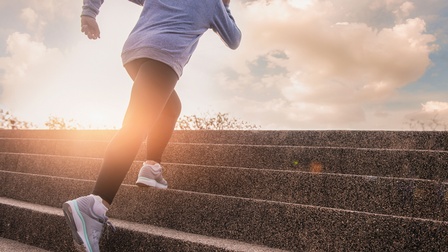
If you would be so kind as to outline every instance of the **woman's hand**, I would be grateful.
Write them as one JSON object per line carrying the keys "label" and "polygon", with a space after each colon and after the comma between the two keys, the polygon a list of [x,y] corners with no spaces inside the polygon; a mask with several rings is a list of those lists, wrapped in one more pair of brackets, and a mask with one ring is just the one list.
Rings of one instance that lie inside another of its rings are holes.
{"label": "woman's hand", "polygon": [[95,19],[91,17],[87,16],[81,16],[81,31],[90,39],[95,39],[93,40],[100,38],[100,32],[99,27]]}
{"label": "woman's hand", "polygon": [[224,4],[224,5],[228,6],[230,4],[230,0],[222,0]]}

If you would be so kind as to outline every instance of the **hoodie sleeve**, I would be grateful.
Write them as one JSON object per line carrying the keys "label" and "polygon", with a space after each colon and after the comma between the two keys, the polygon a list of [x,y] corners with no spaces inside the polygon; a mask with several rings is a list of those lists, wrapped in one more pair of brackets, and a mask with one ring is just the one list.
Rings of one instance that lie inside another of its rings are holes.
{"label": "hoodie sleeve", "polygon": [[228,5],[224,5],[221,0],[219,0],[217,5],[216,12],[213,19],[212,30],[219,34],[222,39],[226,44],[229,48],[234,49],[238,48],[242,36],[241,32],[237,26],[233,17],[231,13]]}
{"label": "hoodie sleeve", "polygon": [[89,16],[94,18],[99,14],[99,10],[104,1],[105,0],[83,0],[82,12],[81,16]]}

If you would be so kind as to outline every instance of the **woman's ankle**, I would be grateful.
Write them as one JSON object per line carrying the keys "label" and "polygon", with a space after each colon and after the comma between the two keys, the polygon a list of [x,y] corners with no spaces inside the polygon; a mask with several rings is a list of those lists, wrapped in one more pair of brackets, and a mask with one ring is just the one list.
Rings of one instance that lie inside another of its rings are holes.
{"label": "woman's ankle", "polygon": [[157,162],[153,160],[147,160],[146,159],[145,164],[152,165],[154,165],[158,163],[159,162]]}

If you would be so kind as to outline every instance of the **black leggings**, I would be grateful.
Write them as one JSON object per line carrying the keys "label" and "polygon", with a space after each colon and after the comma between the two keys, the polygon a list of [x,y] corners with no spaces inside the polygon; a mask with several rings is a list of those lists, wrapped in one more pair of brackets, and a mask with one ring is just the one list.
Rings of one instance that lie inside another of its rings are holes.
{"label": "black leggings", "polygon": [[130,101],[123,122],[122,127],[117,133],[108,145],[99,175],[97,179],[95,187],[92,193],[99,196],[104,200],[111,204],[133,161],[144,139],[147,138],[147,160],[153,160],[157,162],[161,162],[161,158],[164,151],[172,134],[181,110],[181,104],[178,96],[174,89],[179,78],[172,68],[165,64],[154,60],[145,58],[135,60],[125,65],[126,70],[134,82],[131,93]]}

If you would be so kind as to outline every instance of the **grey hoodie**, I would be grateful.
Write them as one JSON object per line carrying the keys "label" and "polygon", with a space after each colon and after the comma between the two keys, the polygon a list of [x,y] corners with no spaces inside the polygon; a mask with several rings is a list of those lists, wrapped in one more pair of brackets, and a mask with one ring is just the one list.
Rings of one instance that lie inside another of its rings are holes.
{"label": "grey hoodie", "polygon": [[[223,4],[222,0],[129,0],[144,7],[137,23],[123,46],[122,57],[123,65],[137,58],[151,58],[162,62],[172,67],[180,78],[184,67],[188,62],[198,43],[200,37],[209,29],[215,31],[230,48],[235,49],[238,47],[241,39],[241,33],[236,25],[228,7]],[[84,0],[82,15],[90,16],[95,18],[104,0]]]}

